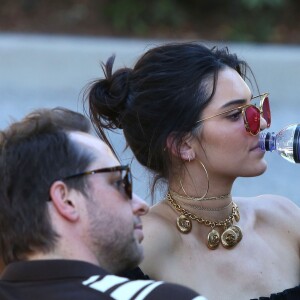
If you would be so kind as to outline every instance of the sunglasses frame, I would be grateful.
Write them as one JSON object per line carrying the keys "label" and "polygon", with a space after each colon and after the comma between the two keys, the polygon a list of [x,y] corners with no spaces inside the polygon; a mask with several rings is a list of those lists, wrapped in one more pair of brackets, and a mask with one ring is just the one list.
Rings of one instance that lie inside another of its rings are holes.
{"label": "sunglasses frame", "polygon": [[128,165],[122,165],[118,166],[110,167],[98,169],[83,172],[57,179],[63,181],[71,179],[82,176],[98,174],[99,173],[104,173],[122,171],[126,171],[125,175],[124,175],[120,181],[122,181],[123,187],[125,194],[129,197],[127,198],[132,199],[132,176],[130,168]]}
{"label": "sunglasses frame", "polygon": [[[218,116],[237,110],[241,110],[242,112],[244,123],[245,128],[247,132],[254,136],[256,136],[260,131],[260,124],[258,131],[255,133],[253,133],[250,129],[250,128],[246,115],[245,110],[249,107],[253,107],[257,109],[260,115],[260,117],[263,113],[263,104],[265,100],[269,95],[269,93],[264,93],[259,95],[258,95],[251,98],[251,100],[260,97],[260,104],[259,109],[256,105],[250,104],[243,105],[235,108],[231,109],[225,111],[212,116],[207,117],[197,121],[196,123],[200,123],[201,122]],[[268,129],[269,128],[271,124],[271,121],[267,125]],[[271,120],[271,116],[270,119]]]}

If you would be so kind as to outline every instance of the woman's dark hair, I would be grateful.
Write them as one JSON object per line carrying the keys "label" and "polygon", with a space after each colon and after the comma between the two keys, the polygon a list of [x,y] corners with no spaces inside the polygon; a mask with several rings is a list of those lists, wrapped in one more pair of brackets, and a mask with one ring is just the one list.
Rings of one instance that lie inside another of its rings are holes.
{"label": "woman's dark hair", "polygon": [[[19,122],[15,122],[5,130],[0,132],[0,226],[1,230],[0,239],[0,252],[5,264],[19,260],[24,260],[28,254],[37,250],[44,252],[50,251],[55,245],[58,235],[53,228],[48,213],[49,190],[53,181],[85,170],[94,158],[89,151],[83,151],[68,135],[68,131],[75,131],[90,132],[90,123],[83,115],[66,109],[56,108],[34,111]],[[65,181],[67,186],[84,193],[87,186],[83,177],[76,180]]]}
{"label": "woman's dark hair", "polygon": [[158,178],[168,178],[172,161],[168,151],[166,151],[166,139],[172,132],[175,143],[179,146],[184,136],[193,132],[196,122],[200,118],[204,108],[208,105],[214,95],[219,71],[227,67],[234,69],[245,79],[248,66],[244,61],[238,59],[235,54],[230,54],[227,48],[219,49],[215,47],[210,49],[203,45],[196,43],[172,43],[150,49],[139,59],[133,69],[127,68],[121,68],[113,73],[114,56],[110,57],[103,67],[105,78],[94,82],[86,93],[89,106],[90,117],[99,135],[108,142],[104,129],[112,130],[118,128],[123,129],[127,143],[140,163],[155,173],[154,186]]}

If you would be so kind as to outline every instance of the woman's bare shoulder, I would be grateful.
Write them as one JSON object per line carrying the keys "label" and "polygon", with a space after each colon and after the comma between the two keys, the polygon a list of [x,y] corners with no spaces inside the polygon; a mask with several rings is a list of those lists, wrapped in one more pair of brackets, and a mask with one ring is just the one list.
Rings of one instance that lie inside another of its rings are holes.
{"label": "woman's bare shoulder", "polygon": [[144,250],[144,259],[141,265],[142,270],[148,274],[151,278],[156,278],[164,264],[168,262],[169,256],[177,248],[178,244],[182,242],[181,236],[176,229],[176,215],[166,203],[162,202],[151,208],[149,213],[142,218],[144,231],[144,238],[143,242]]}
{"label": "woman's bare shoulder", "polygon": [[143,223],[144,228],[145,238],[148,238],[154,235],[155,239],[166,239],[166,237],[173,237],[177,238],[180,237],[175,229],[176,221],[176,215],[173,210],[169,207],[165,201],[161,201],[161,202],[151,207],[149,213],[142,217]]}
{"label": "woman's bare shoulder", "polygon": [[245,213],[249,212],[253,212],[258,218],[267,222],[271,222],[275,225],[283,222],[284,223],[289,224],[293,222],[300,225],[300,207],[294,202],[290,199],[286,197],[280,195],[268,194],[263,194],[258,196],[252,197],[238,197],[234,200]]}
{"label": "woman's bare shoulder", "polygon": [[264,207],[270,211],[272,208],[276,208],[278,212],[285,213],[294,211],[295,213],[299,213],[300,211],[300,207],[294,202],[290,199],[284,196],[272,194],[265,194],[255,197],[255,199],[259,205],[259,206]]}
{"label": "woman's bare shoulder", "polygon": [[233,200],[239,204],[244,205],[248,205],[256,207],[265,207],[267,208],[271,206],[271,207],[278,206],[284,208],[282,209],[287,209],[298,208],[299,210],[299,206],[294,202],[290,199],[284,196],[272,194],[264,194],[260,195],[251,197],[235,197]]}

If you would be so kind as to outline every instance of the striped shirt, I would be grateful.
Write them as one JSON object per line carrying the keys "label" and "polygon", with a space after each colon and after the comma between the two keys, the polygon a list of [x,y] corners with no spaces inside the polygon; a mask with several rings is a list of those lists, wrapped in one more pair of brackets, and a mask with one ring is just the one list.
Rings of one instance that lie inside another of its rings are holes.
{"label": "striped shirt", "polygon": [[38,261],[17,262],[8,265],[2,274],[0,282],[0,299],[3,300],[59,300],[94,300],[94,299],[107,300],[111,299],[118,300],[164,300],[168,299],[177,300],[207,300],[191,289],[175,284],[167,283],[161,281],[145,280],[130,280],[126,278],[109,274],[103,269],[91,264],[82,261],[64,260],[42,260]]}

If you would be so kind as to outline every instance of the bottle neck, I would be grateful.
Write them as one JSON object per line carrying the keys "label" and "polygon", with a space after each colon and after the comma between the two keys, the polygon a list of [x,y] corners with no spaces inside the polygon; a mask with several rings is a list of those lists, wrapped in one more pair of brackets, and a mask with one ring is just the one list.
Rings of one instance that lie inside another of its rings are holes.
{"label": "bottle neck", "polygon": [[261,149],[261,150],[265,151],[269,151],[271,152],[275,150],[276,150],[276,134],[273,132],[261,132],[260,134],[259,141],[259,145]]}
{"label": "bottle neck", "polygon": [[293,150],[295,163],[300,163],[300,128],[299,124],[298,124],[295,130],[293,145]]}

